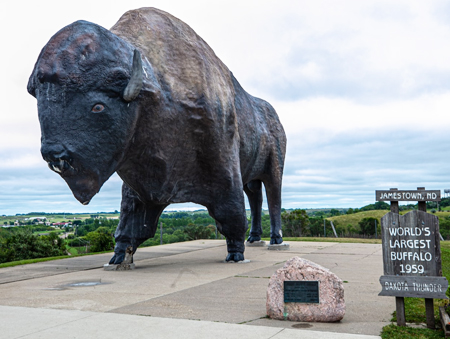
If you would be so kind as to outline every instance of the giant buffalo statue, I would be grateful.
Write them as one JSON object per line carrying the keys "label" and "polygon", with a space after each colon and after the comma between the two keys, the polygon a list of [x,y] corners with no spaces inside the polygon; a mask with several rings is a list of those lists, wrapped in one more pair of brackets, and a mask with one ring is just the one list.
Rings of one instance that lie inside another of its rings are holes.
{"label": "giant buffalo statue", "polygon": [[222,63],[212,50],[188,25],[169,14],[153,8],[143,8],[125,13],[110,31],[87,21],[76,21],[57,32],[42,49],[28,83],[28,92],[37,98],[41,134],[41,153],[48,166],[65,180],[78,201],[86,205],[115,171],[123,180],[120,222],[115,234],[116,244],[115,253],[110,263],[118,264],[123,261],[125,249],[132,245],[133,254],[140,244],[155,234],[159,217],[164,209],[171,203],[193,202],[205,206],[216,222],[218,230],[227,238],[228,261],[242,261],[247,223],[243,191],[248,195],[252,216],[252,226],[248,242],[259,240],[262,233],[261,224],[262,182],[266,190],[271,222],[271,244],[282,244],[280,211],[281,207],[281,186],[286,144],[285,133],[276,113],[270,104],[245,92],[228,68]]}

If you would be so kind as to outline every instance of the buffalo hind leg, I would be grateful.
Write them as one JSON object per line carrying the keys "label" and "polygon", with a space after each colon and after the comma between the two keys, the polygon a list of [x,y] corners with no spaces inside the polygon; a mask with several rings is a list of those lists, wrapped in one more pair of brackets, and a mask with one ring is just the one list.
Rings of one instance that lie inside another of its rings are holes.
{"label": "buffalo hind leg", "polygon": [[242,187],[238,190],[233,190],[234,193],[229,191],[225,198],[218,199],[208,206],[209,213],[216,221],[217,228],[226,238],[227,248],[228,254],[225,261],[234,261],[236,262],[244,260],[245,240],[245,235],[247,230],[248,224],[245,211],[245,205]]}
{"label": "buffalo hind leg", "polygon": [[260,180],[253,180],[244,185],[244,190],[248,198],[251,211],[251,227],[249,236],[247,240],[250,243],[261,240],[262,232],[261,220],[262,204],[263,200],[262,191],[262,185]]}
{"label": "buffalo hind leg", "polygon": [[136,193],[124,183],[122,187],[122,196],[120,220],[114,236],[116,241],[114,255],[108,264],[119,264],[125,259],[125,252],[128,247],[132,246],[132,253],[134,254],[138,246],[146,240],[154,236],[156,231],[158,221],[161,214],[167,205],[162,205],[146,204],[141,201]]}
{"label": "buffalo hind leg", "polygon": [[281,177],[280,180],[272,180],[268,182],[264,182],[266,190],[267,199],[269,210],[271,227],[270,236],[270,244],[280,244],[283,242],[281,228]]}

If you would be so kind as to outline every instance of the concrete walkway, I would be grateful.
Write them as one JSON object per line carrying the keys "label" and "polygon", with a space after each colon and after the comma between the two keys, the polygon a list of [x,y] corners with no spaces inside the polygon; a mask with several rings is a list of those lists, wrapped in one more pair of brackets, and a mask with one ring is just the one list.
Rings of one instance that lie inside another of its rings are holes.
{"label": "concrete walkway", "polygon": [[[377,338],[383,326],[388,324],[395,306],[395,298],[377,296],[381,288],[378,281],[382,271],[381,245],[307,242],[292,242],[290,251],[269,251],[265,248],[247,247],[245,254],[250,263],[225,263],[226,249],[225,242],[220,240],[201,240],[139,249],[135,256],[136,269],[132,271],[118,272],[103,270],[102,265],[110,259],[110,254],[95,255],[0,269],[0,338],[141,338],[146,335],[155,338],[258,338]],[[346,315],[340,323],[300,323],[273,320],[266,317],[265,307],[268,279],[288,258],[299,256],[313,261],[333,271],[345,282]]]}

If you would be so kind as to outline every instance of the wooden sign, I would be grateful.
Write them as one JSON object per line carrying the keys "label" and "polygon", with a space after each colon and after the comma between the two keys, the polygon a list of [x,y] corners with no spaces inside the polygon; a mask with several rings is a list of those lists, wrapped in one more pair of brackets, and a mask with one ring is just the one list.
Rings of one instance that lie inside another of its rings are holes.
{"label": "wooden sign", "polygon": [[[447,279],[442,277],[439,230],[439,219],[434,215],[426,213],[426,201],[440,201],[440,190],[427,190],[423,187],[418,187],[416,191],[402,191],[392,187],[389,191],[376,191],[376,201],[390,201],[391,212],[381,218],[384,276],[379,277],[382,288],[379,296],[396,296],[397,326],[406,326],[405,306],[404,297],[414,297],[425,298],[425,304],[427,327],[431,329],[435,328],[433,298],[449,299],[445,295],[448,285]],[[418,209],[408,213],[403,216],[399,215],[399,201],[418,201]]]}
{"label": "wooden sign", "polygon": [[286,303],[290,302],[303,303],[319,303],[319,281],[284,281],[284,302]]}
{"label": "wooden sign", "polygon": [[378,190],[375,192],[376,196],[376,201],[441,201],[441,190]]}
{"label": "wooden sign", "polygon": [[380,276],[380,282],[383,290],[379,294],[379,296],[392,296],[424,298],[447,299],[446,293],[448,286],[448,280],[444,277],[428,277],[420,276],[416,277],[412,276]]}
{"label": "wooden sign", "polygon": [[414,210],[402,216],[391,212],[381,218],[384,276],[379,277],[382,288],[380,296],[435,298],[447,299],[445,294],[448,284],[446,278],[442,277],[439,235],[439,221],[437,216],[421,211]]}
{"label": "wooden sign", "polygon": [[421,211],[414,210],[402,216],[391,212],[381,218],[382,245],[383,255],[384,275],[415,276],[441,276],[441,263],[439,233],[439,220],[437,216]]}

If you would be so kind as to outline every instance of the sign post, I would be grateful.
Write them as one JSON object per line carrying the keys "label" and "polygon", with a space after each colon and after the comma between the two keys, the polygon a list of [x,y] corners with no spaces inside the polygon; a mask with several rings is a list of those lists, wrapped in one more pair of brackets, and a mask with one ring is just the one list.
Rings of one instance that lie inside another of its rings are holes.
{"label": "sign post", "polygon": [[[397,326],[406,326],[404,303],[404,297],[412,297],[425,298],[427,328],[435,329],[433,298],[447,299],[445,294],[448,287],[447,279],[442,277],[441,262],[439,224],[439,218],[432,214],[426,213],[426,201],[440,201],[440,191],[436,190],[431,191],[421,187],[414,191],[401,191],[394,189],[387,191],[376,191],[376,201],[391,201],[391,212],[382,217],[381,222],[384,275],[379,278],[382,288],[379,296],[396,296]],[[398,201],[418,201],[418,210],[409,212],[403,216],[399,215]]]}

